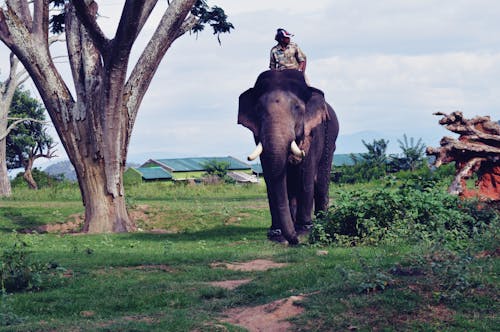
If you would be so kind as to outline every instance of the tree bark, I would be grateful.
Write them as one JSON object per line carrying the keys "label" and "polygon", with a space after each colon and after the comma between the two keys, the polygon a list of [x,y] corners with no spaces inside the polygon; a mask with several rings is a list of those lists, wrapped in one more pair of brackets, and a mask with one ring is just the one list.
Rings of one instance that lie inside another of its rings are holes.
{"label": "tree bark", "polygon": [[38,190],[38,186],[36,182],[33,177],[32,172],[32,168],[27,168],[29,169],[25,169],[23,176],[23,177],[27,183],[30,189],[34,190]]}
{"label": "tree bark", "polygon": [[[2,138],[4,139],[0,139],[0,197],[7,197],[11,195],[11,186],[6,163],[6,138]],[[0,118],[0,126],[3,128],[2,120]]]}
{"label": "tree bark", "polygon": [[34,0],[32,19],[25,7],[30,3],[26,0],[5,0],[10,10],[0,9],[0,38],[21,60],[36,85],[70,160],[75,167],[85,207],[84,231],[95,233],[133,231],[135,227],[127,214],[124,196],[123,177],[128,146],[139,106],[161,60],[173,41],[186,32],[195,23],[188,14],[197,0],[174,0],[170,2],[157,29],[131,73],[130,78],[126,79],[130,51],[135,40],[158,0],[129,1],[125,3],[115,38],[111,39],[106,38],[96,22],[97,4],[91,0],[73,0],[66,5],[66,41],[76,94],[73,96],[54,65],[48,49],[48,0]]}

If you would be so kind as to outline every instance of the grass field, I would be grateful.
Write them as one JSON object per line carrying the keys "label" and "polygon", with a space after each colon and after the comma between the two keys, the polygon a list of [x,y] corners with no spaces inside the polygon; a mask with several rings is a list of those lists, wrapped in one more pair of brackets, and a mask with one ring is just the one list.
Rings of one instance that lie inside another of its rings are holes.
{"label": "grass field", "polygon": [[[3,293],[0,305],[0,331],[241,331],[245,329],[224,321],[229,309],[255,307],[293,296],[300,313],[290,319],[290,330],[306,331],[495,331],[499,325],[499,246],[497,233],[475,238],[453,252],[437,243],[395,243],[385,245],[348,247],[310,245],[302,238],[304,244],[293,248],[268,242],[265,235],[271,221],[264,187],[227,185],[207,186],[178,186],[162,183],[149,183],[127,189],[128,208],[142,231],[126,234],[86,235],[57,233],[31,234],[20,233],[48,224],[61,224],[81,220],[83,208],[76,188],[45,189],[37,192],[17,191],[11,198],[0,200],[0,249],[4,262],[14,247],[27,254],[26,261],[50,267],[46,272],[40,274],[36,289]],[[225,264],[251,261],[256,259],[267,260],[287,265],[263,271],[245,271],[226,269]],[[232,290],[216,286],[210,282],[244,279],[248,282]],[[332,191],[332,200],[343,188],[334,187]]]}

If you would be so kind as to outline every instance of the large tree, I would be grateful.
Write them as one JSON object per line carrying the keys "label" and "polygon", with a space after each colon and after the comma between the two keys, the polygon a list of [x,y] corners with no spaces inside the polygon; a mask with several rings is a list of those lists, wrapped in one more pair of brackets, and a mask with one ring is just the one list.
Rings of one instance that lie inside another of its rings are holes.
{"label": "large tree", "polygon": [[214,33],[227,32],[232,28],[221,8],[210,10],[202,0],[183,0],[161,1],[166,8],[157,28],[128,76],[127,72],[131,50],[136,39],[158,1],[154,0],[125,0],[114,38],[108,38],[101,29],[97,21],[98,5],[94,0],[73,0],[65,2],[64,21],[67,48],[73,79],[75,95],[56,68],[50,54],[48,40],[50,0],[5,0],[5,6],[0,9],[0,38],[21,61],[36,85],[70,160],[75,167],[85,207],[84,231],[96,233],[105,232],[125,232],[136,228],[127,213],[123,185],[123,175],[130,138],[140,104],[153,77],[165,53],[176,39],[194,28],[198,32],[202,23],[209,23],[214,29]]}

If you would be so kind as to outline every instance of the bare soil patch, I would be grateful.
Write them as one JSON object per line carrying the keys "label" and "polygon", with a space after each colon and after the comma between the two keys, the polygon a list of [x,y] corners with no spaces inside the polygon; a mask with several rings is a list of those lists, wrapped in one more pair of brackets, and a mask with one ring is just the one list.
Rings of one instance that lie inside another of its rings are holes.
{"label": "bare soil patch", "polygon": [[224,314],[225,317],[221,321],[245,328],[252,332],[267,331],[289,331],[293,325],[287,320],[302,313],[304,310],[298,302],[305,298],[302,296],[292,296],[288,298],[277,300],[273,302],[266,304],[253,307],[239,308],[228,309]]}
{"label": "bare soil patch", "polygon": [[148,204],[143,204],[141,205],[137,205],[134,209],[129,209],[128,213],[131,220],[135,222],[140,221],[144,221],[142,222],[147,223],[149,221],[149,217],[148,212],[150,208]]}
{"label": "bare soil patch", "polygon": [[270,260],[261,259],[257,259],[251,261],[239,263],[229,263],[217,262],[210,265],[213,268],[226,268],[230,270],[250,272],[251,271],[265,271],[274,268],[281,268],[289,265],[285,263],[277,263]]}
{"label": "bare soil patch", "polygon": [[66,222],[62,223],[47,224],[43,225],[33,228],[23,230],[22,233],[59,233],[63,234],[76,233],[80,233],[84,222],[84,215],[80,213],[76,213],[78,214],[73,214],[68,217]]}

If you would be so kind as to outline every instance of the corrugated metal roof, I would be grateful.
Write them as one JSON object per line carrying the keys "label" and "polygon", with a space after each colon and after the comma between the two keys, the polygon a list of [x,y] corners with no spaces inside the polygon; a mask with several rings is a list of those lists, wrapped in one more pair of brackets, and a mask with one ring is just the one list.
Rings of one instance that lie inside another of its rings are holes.
{"label": "corrugated metal roof", "polygon": [[141,175],[145,180],[162,179],[172,179],[172,175],[164,169],[161,167],[138,167],[140,168],[135,168]]}
{"label": "corrugated metal roof", "polygon": [[236,181],[240,183],[258,183],[259,181],[255,175],[252,175],[240,172],[228,172],[227,175]]}
{"label": "corrugated metal roof", "polygon": [[173,172],[205,171],[204,163],[205,164],[212,161],[222,162],[226,162],[230,164],[228,170],[249,170],[251,166],[233,157],[229,156],[227,157],[209,157],[187,158],[160,159],[156,159],[152,160],[152,161],[165,166],[167,168]]}

